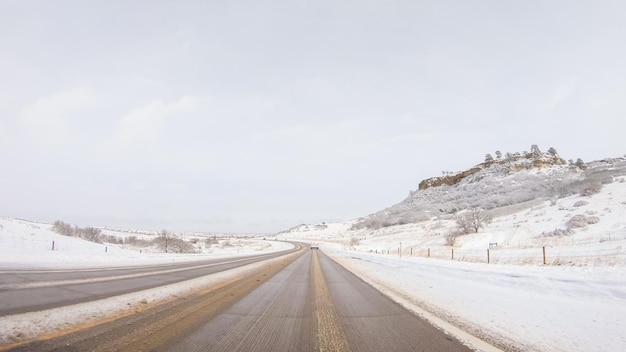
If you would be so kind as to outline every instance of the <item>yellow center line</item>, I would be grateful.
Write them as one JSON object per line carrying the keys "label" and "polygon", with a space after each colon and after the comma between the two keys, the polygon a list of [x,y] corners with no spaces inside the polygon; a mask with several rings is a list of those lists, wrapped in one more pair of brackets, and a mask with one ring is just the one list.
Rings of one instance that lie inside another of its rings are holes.
{"label": "yellow center line", "polygon": [[350,348],[344,331],[339,321],[325,280],[320,265],[317,251],[313,251],[311,269],[314,282],[315,308],[315,314],[317,329],[317,350],[325,352],[328,351],[349,352]]}

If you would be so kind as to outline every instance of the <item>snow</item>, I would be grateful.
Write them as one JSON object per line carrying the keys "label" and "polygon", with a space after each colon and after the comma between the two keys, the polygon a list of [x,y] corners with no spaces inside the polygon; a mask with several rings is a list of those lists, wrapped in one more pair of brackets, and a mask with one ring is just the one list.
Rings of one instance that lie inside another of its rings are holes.
{"label": "snow", "polygon": [[[150,248],[132,250],[111,244],[100,244],[58,234],[51,230],[51,225],[16,219],[0,219],[0,269],[58,269],[69,268],[73,269],[118,266],[126,266],[194,261],[217,257],[242,256],[280,251],[292,247],[284,242],[266,241],[259,239],[234,239],[230,241],[232,245],[212,247],[199,254],[188,254],[156,253]],[[105,230],[104,234],[114,234],[122,238],[129,235],[146,238],[151,236],[112,230]]]}
{"label": "snow", "polygon": [[[573,196],[561,199],[554,206],[549,202],[529,202],[524,206],[511,207],[478,233],[459,237],[453,248],[444,244],[444,234],[455,226],[453,219],[436,218],[418,223],[374,229],[350,230],[354,222],[327,224],[322,228],[318,226],[301,226],[283,235],[288,238],[319,242],[323,251],[387,295],[464,341],[470,340],[463,330],[505,350],[536,351],[623,351],[626,343],[626,221],[623,215],[626,210],[626,183],[616,182],[604,186],[601,192],[590,197]],[[581,228],[574,229],[571,235],[553,236],[555,228],[565,229],[567,221],[577,214],[600,217],[600,222]],[[468,342],[481,350],[491,350],[476,343]],[[487,264],[487,249],[497,242],[489,251],[491,264]],[[543,265],[544,245],[548,264]]]}
{"label": "snow", "polygon": [[[224,258],[274,252],[294,248],[290,243],[259,240],[233,240],[235,245],[221,248],[212,248],[209,254],[178,254],[148,253],[120,248],[119,246],[95,243],[72,237],[62,236],[51,231],[51,225],[16,219],[0,219],[0,270],[73,269],[102,268],[196,261],[219,257]],[[222,283],[236,277],[243,276],[269,261],[257,263],[183,282],[95,301],[36,312],[4,316],[0,316],[0,346],[69,330],[77,324],[88,324],[102,320],[109,316],[123,316],[164,301],[178,298],[201,288]],[[52,283],[33,283],[39,287]],[[1,285],[5,289],[13,286]],[[53,240],[56,245],[52,251]]]}
{"label": "snow", "polygon": [[622,351],[626,343],[626,271],[621,267],[586,267],[494,265],[414,257],[403,257],[366,253],[347,250],[336,244],[323,246],[323,250],[351,270],[382,291],[403,302],[409,308],[417,311],[426,310],[477,336],[509,349],[546,351]]}
{"label": "snow", "polygon": [[[477,233],[459,237],[453,248],[445,245],[444,234],[455,226],[453,218],[434,216],[423,222],[381,228],[350,230],[357,221],[300,226],[277,237],[318,243],[323,251],[390,297],[479,350],[490,351],[497,349],[475,338],[479,338],[503,350],[528,351],[622,351],[626,345],[626,222],[623,216],[626,207],[626,182],[616,182],[604,186],[600,193],[587,197],[575,196],[559,199],[554,205],[549,201],[537,200],[503,208],[490,224]],[[242,253],[279,250],[285,247],[269,240],[271,247],[257,247],[258,239],[236,247],[213,248],[211,254],[179,255],[140,252],[111,245],[97,244],[55,234],[48,225],[13,219],[0,219],[0,270],[44,268],[77,268],[148,264],[203,259],[209,256],[230,256]],[[21,315],[0,317],[0,336],[5,336],[1,344],[57,330],[103,311],[130,312],[161,300],[173,299],[182,293],[174,287],[164,287],[144,292],[127,295],[92,303]],[[599,217],[599,222],[575,229],[568,235],[554,235],[554,229],[565,229],[568,220],[578,214]],[[178,289],[187,290],[235,275],[245,275],[245,268],[237,272],[226,272],[187,283]],[[545,248],[547,265],[543,265],[543,249]],[[487,265],[487,250],[490,246],[490,263]],[[55,241],[55,251],[51,250],[51,241]],[[454,247],[454,261],[450,257]]]}
{"label": "snow", "polygon": [[70,331],[78,325],[85,326],[106,320],[110,317],[123,317],[145,309],[153,305],[170,300],[178,299],[205,287],[226,283],[236,277],[244,277],[258,268],[281,259],[275,258],[225,271],[182,282],[94,301],[35,312],[4,316],[0,317],[0,346],[13,344],[43,336],[49,336],[61,334]]}

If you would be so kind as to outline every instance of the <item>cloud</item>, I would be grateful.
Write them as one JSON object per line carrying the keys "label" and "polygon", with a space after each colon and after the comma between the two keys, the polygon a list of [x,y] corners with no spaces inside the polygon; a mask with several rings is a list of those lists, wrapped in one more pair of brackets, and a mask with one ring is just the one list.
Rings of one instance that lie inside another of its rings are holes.
{"label": "cloud", "polygon": [[18,121],[23,132],[28,136],[37,144],[43,147],[56,147],[65,145],[70,141],[72,134],[70,122],[71,118],[75,117],[77,112],[88,108],[94,105],[98,98],[94,93],[82,88],[61,91],[40,99],[22,108],[19,114]]}
{"label": "cloud", "polygon": [[112,138],[105,143],[104,148],[109,151],[122,152],[134,145],[157,139],[162,132],[162,127],[168,118],[180,113],[186,113],[194,111],[200,107],[208,99],[199,97],[187,96],[176,101],[165,103],[160,100],[155,100],[145,105],[133,109],[118,121],[118,131]]}
{"label": "cloud", "polygon": [[0,120],[0,152],[4,151],[11,143],[11,137],[9,133],[8,133],[5,125],[2,120],[1,122]]}
{"label": "cloud", "polygon": [[566,100],[576,91],[577,85],[577,81],[578,81],[576,77],[570,77],[568,80],[559,82],[556,88],[549,105],[550,108],[553,109],[557,108],[560,104]]}

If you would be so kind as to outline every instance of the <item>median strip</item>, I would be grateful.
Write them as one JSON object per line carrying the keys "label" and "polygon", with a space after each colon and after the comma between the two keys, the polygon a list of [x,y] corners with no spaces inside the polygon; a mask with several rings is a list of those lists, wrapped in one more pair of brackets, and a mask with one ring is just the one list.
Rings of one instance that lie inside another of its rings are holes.
{"label": "median strip", "polygon": [[59,286],[103,282],[142,277],[167,274],[216,266],[235,263],[250,260],[250,258],[245,258],[228,261],[209,264],[199,265],[181,268],[161,270],[142,273],[120,275],[96,278],[50,281],[33,282],[9,284],[0,284],[0,290],[11,290],[28,289]]}

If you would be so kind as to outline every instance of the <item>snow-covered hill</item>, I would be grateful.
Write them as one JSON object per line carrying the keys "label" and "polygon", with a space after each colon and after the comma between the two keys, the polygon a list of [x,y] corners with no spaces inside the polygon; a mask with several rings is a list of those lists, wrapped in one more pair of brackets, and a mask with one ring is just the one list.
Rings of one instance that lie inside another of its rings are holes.
{"label": "snow-covered hill", "polygon": [[[452,249],[456,260],[486,262],[488,248],[490,263],[543,264],[543,251],[546,246],[546,263],[580,265],[626,265],[626,255],[621,249],[626,243],[626,160],[622,158],[607,159],[579,166],[563,164],[558,157],[550,154],[540,154],[540,156],[488,162],[476,166],[471,173],[466,172],[451,185],[429,178],[428,186],[414,191],[402,202],[365,218],[337,224],[326,223],[313,225],[301,225],[279,235],[298,239],[338,243],[355,250],[378,253],[382,252],[416,256],[452,258]],[[478,233],[459,232],[459,220],[475,209],[481,209],[490,221],[481,224]]]}
{"label": "snow-covered hill", "polygon": [[[584,164],[549,162],[544,155],[537,158],[518,158],[516,162],[501,161],[480,164],[469,172],[455,173],[447,182],[431,179],[398,204],[364,218],[346,222],[301,225],[279,235],[283,237],[321,243],[321,248],[355,273],[400,303],[480,350],[493,350],[466,337],[464,332],[469,332],[507,351],[622,351],[626,345],[626,226],[626,160],[618,158]],[[459,234],[459,219],[478,207],[489,213],[491,221],[485,221],[476,233]]]}
{"label": "snow-covered hill", "polygon": [[577,194],[591,194],[602,188],[602,185],[622,181],[626,175],[626,159],[622,158],[607,159],[586,164],[563,164],[560,157],[542,153],[538,155],[529,154],[525,157],[514,157],[496,160],[479,164],[465,171],[449,175],[423,180],[418,190],[412,191],[406,199],[395,205],[371,215],[359,222],[356,226],[374,229],[393,225],[418,222],[436,217],[444,220],[448,214],[452,216],[458,211],[470,208],[495,209],[531,201],[557,199]]}

